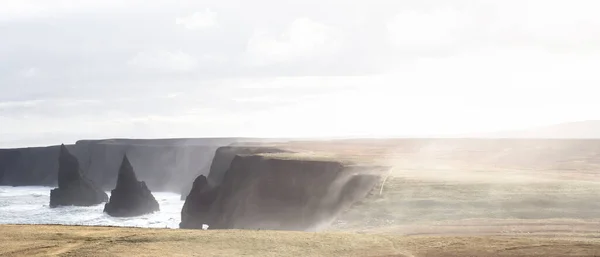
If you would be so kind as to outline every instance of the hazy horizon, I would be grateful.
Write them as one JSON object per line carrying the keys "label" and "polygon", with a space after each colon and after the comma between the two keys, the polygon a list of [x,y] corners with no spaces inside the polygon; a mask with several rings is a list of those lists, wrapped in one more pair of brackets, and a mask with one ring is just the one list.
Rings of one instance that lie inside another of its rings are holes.
{"label": "hazy horizon", "polygon": [[575,121],[600,120],[599,107],[593,90],[600,82],[594,67],[600,67],[600,17],[595,13],[600,3],[592,0],[568,1],[500,1],[484,0],[376,1],[340,0],[291,2],[268,0],[253,1],[225,0],[221,1],[111,0],[0,0],[0,147],[8,147],[55,144],[89,138],[287,137],[410,136],[470,134],[532,128]]}

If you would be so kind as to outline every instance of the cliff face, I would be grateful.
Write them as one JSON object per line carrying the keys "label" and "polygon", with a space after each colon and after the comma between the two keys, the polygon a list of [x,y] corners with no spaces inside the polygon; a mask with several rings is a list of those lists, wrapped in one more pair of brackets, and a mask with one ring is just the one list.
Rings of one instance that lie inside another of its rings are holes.
{"label": "cliff face", "polygon": [[0,185],[12,185],[12,181],[8,178],[11,172],[16,169],[20,153],[15,149],[0,149]]}
{"label": "cliff face", "polygon": [[[66,145],[70,152],[76,156],[83,171],[85,171],[84,176],[103,189],[111,189],[115,185],[120,163],[124,154],[128,155],[133,165],[138,168],[138,177],[147,182],[147,186],[157,191],[181,192],[185,185],[189,191],[190,182],[200,174],[208,174],[210,163],[218,147],[242,141],[255,139],[223,138],[199,138],[197,139],[121,139],[99,140],[85,140],[79,141],[74,145]],[[58,174],[58,157],[60,146],[11,149],[0,149],[0,185],[22,186],[27,185],[33,185],[56,186]]]}
{"label": "cliff face", "polygon": [[[48,147],[18,148],[14,149],[0,149],[0,185],[21,186],[39,185],[48,186],[56,186],[58,174],[58,160],[60,150],[60,146],[50,146]],[[67,148],[77,156],[77,147],[70,144]]]}
{"label": "cliff face", "polygon": [[220,147],[216,152],[213,160],[210,167],[210,171],[208,175],[208,180],[212,183],[217,185],[222,183],[222,181],[234,158],[238,155],[249,155],[253,154],[274,153],[280,153],[289,152],[282,149],[275,148],[271,147],[263,147],[241,146],[227,146],[223,147]]}
{"label": "cliff face", "polygon": [[204,179],[197,180],[183,207],[180,228],[201,228],[202,224],[208,224],[211,228],[222,229],[265,229],[288,230],[310,230],[330,222],[342,211],[365,196],[379,182],[380,178],[377,168],[345,166],[339,162],[327,161],[283,159],[272,158],[259,155],[237,155],[233,160],[220,185],[216,186],[205,185]]}
{"label": "cliff face", "polygon": [[[187,197],[183,207],[182,216],[186,216],[186,220],[190,222],[190,227],[192,223],[191,220],[195,219],[201,222],[206,218],[202,215],[207,215],[210,210],[211,205],[213,204],[216,199],[219,192],[218,190],[219,188],[209,184],[205,175],[199,175],[193,183],[192,189]],[[193,225],[193,228],[201,228],[202,223]],[[197,215],[194,217],[190,217],[190,215]]]}
{"label": "cliff face", "polygon": [[111,191],[110,201],[105,205],[104,212],[112,216],[121,217],[126,217],[137,216],[158,211],[160,206],[144,182],[138,180],[131,164],[125,155],[121,164],[115,189]]}
{"label": "cliff face", "polygon": [[103,187],[107,189],[116,183],[117,173],[122,156],[126,154],[132,165],[136,167],[138,177],[146,182],[149,188],[155,191],[168,191],[180,193],[185,188],[189,188],[190,182],[200,174],[208,175],[208,168],[218,147],[230,144],[245,139],[228,138],[218,139],[171,139],[141,140],[125,139],[94,141],[81,141],[76,144],[86,144],[89,152],[88,160],[90,178]]}
{"label": "cliff face", "polygon": [[90,181],[83,177],[80,171],[79,163],[76,157],[70,154],[66,147],[63,144],[60,148],[59,160],[58,183],[58,188],[51,190],[50,199],[50,207],[65,206],[65,205],[88,206],[99,204],[108,200],[108,196],[105,192],[98,188]]}
{"label": "cliff face", "polygon": [[[219,147],[213,155],[212,162],[206,162],[206,163],[195,176],[202,175],[206,177],[208,183],[212,185],[220,185],[225,174],[229,168],[235,156],[242,155],[268,153],[278,153],[289,152],[281,149],[270,147],[248,146],[222,146],[224,147]],[[181,193],[181,199],[184,200],[190,192],[192,185],[188,184],[189,185],[184,187]]]}

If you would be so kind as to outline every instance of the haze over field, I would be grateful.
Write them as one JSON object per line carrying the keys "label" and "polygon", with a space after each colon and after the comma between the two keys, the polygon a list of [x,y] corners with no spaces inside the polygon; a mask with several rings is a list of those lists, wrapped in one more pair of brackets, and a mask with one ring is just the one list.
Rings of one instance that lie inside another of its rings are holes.
{"label": "haze over field", "polygon": [[599,104],[593,92],[600,79],[595,67],[600,67],[599,3],[593,0],[565,1],[522,0],[506,1],[387,1],[331,0],[283,1],[263,0],[250,2],[235,0],[182,1],[50,0],[2,0],[0,6],[0,146],[7,147],[55,144],[83,138],[133,137],[137,138],[231,136],[288,137],[362,136],[414,136],[464,134],[526,128],[572,121],[599,119]]}

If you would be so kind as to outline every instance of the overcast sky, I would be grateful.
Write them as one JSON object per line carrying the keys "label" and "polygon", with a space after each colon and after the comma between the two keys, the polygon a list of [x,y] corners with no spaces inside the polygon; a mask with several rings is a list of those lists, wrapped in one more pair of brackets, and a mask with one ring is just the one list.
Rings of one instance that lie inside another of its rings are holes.
{"label": "overcast sky", "polygon": [[204,1],[140,0],[0,0],[0,147],[69,143],[81,138],[132,137],[138,138],[232,136],[366,136],[446,134],[492,131],[600,118],[598,94],[600,87],[600,1],[502,0],[456,1],[440,0],[371,1],[361,0],[312,0],[292,1],[270,0],[210,0]]}

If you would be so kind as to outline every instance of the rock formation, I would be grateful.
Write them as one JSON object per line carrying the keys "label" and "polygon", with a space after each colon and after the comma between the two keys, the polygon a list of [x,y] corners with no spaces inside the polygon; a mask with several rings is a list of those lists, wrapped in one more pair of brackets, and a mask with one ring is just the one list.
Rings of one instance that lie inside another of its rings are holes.
{"label": "rock formation", "polygon": [[[217,148],[239,142],[252,141],[267,141],[262,139],[244,138],[185,138],[181,139],[117,139],[95,140],[80,140],[75,145],[65,145],[70,153],[78,159],[81,169],[86,171],[86,179],[90,180],[97,186],[105,190],[113,189],[118,175],[119,165],[126,151],[130,160],[139,165],[137,176],[146,182],[148,186],[154,190],[180,193],[185,185],[188,193],[192,182],[199,174],[199,168],[206,167],[200,174],[208,175],[210,164]],[[55,146],[0,149],[0,185],[19,186],[29,186],[38,185],[55,187],[57,183],[58,171],[58,157],[60,150],[60,145]]]}
{"label": "rock formation", "polygon": [[173,145],[169,144],[161,145],[160,141],[155,143],[148,142],[144,144],[136,141],[131,142],[123,141],[115,142],[96,142],[89,145],[91,162],[89,168],[94,180],[99,182],[102,185],[109,188],[115,185],[118,176],[119,166],[124,154],[127,153],[128,159],[136,164],[137,176],[146,182],[149,187],[159,191],[170,191],[179,193],[183,186],[191,181],[197,176],[198,166],[210,163],[213,153],[219,146],[191,145]]}
{"label": "rock formation", "polygon": [[50,207],[65,206],[65,205],[86,206],[96,205],[107,201],[108,197],[105,192],[93,185],[93,183],[82,176],[77,158],[69,153],[68,149],[62,144],[60,148],[58,167],[58,188],[51,190],[50,199]]}
{"label": "rock formation", "polygon": [[126,152],[130,161],[136,164],[136,174],[140,180],[145,181],[148,187],[156,191],[165,191],[181,193],[184,188],[189,192],[191,182],[200,174],[208,175],[210,165],[217,148],[235,143],[253,140],[259,141],[265,141],[264,139],[244,138],[184,138],[180,139],[122,139],[100,140],[78,141],[76,145],[82,145],[87,152],[84,160],[89,166],[89,178],[96,182],[104,188],[110,190],[115,185],[120,163]]}
{"label": "rock formation", "polygon": [[104,212],[112,216],[119,217],[126,217],[137,216],[159,211],[159,205],[144,181],[138,181],[132,166],[125,154],[118,175],[116,187],[112,190],[109,202],[105,205]]}
{"label": "rock formation", "polygon": [[211,164],[210,169],[208,176],[208,180],[215,184],[221,184],[223,179],[233,160],[237,155],[265,154],[272,153],[283,153],[290,152],[285,150],[277,148],[272,147],[256,146],[227,146],[218,148],[216,152],[213,160]]}
{"label": "rock formation", "polygon": [[380,180],[381,167],[362,167],[350,166],[337,161],[311,160],[275,157],[257,154],[259,155],[237,155],[232,162],[220,185],[212,185],[203,175],[197,178],[182,210],[180,228],[200,229],[204,223],[215,229],[264,229],[287,230],[310,230],[331,222],[342,211],[355,202],[365,197]]}
{"label": "rock formation", "polygon": [[[58,163],[61,146],[57,145],[55,146],[5,149],[0,149],[0,185],[21,186],[30,186],[34,185],[49,186],[56,186],[58,175]],[[69,152],[77,157],[77,152],[74,145],[66,146]]]}
{"label": "rock formation", "polygon": [[[200,175],[204,175],[207,180],[213,185],[221,184],[224,175],[229,168],[231,163],[235,156],[240,155],[271,153],[279,153],[290,152],[285,150],[273,147],[251,146],[225,146],[217,148],[211,162],[205,165],[196,176]],[[191,189],[192,184],[188,184],[189,186],[184,187],[181,193],[181,200],[185,200]]]}
{"label": "rock formation", "polygon": [[[187,197],[183,207],[182,216],[186,216],[185,220],[187,221],[196,220],[201,221],[209,219],[203,218],[200,216],[208,214],[213,203],[216,200],[218,192],[218,187],[215,187],[209,184],[207,178],[203,175],[199,175],[193,183],[192,190]],[[197,228],[201,228],[203,224],[199,223],[192,226],[190,221],[189,227]],[[191,217],[188,215],[195,215],[195,217]]]}

